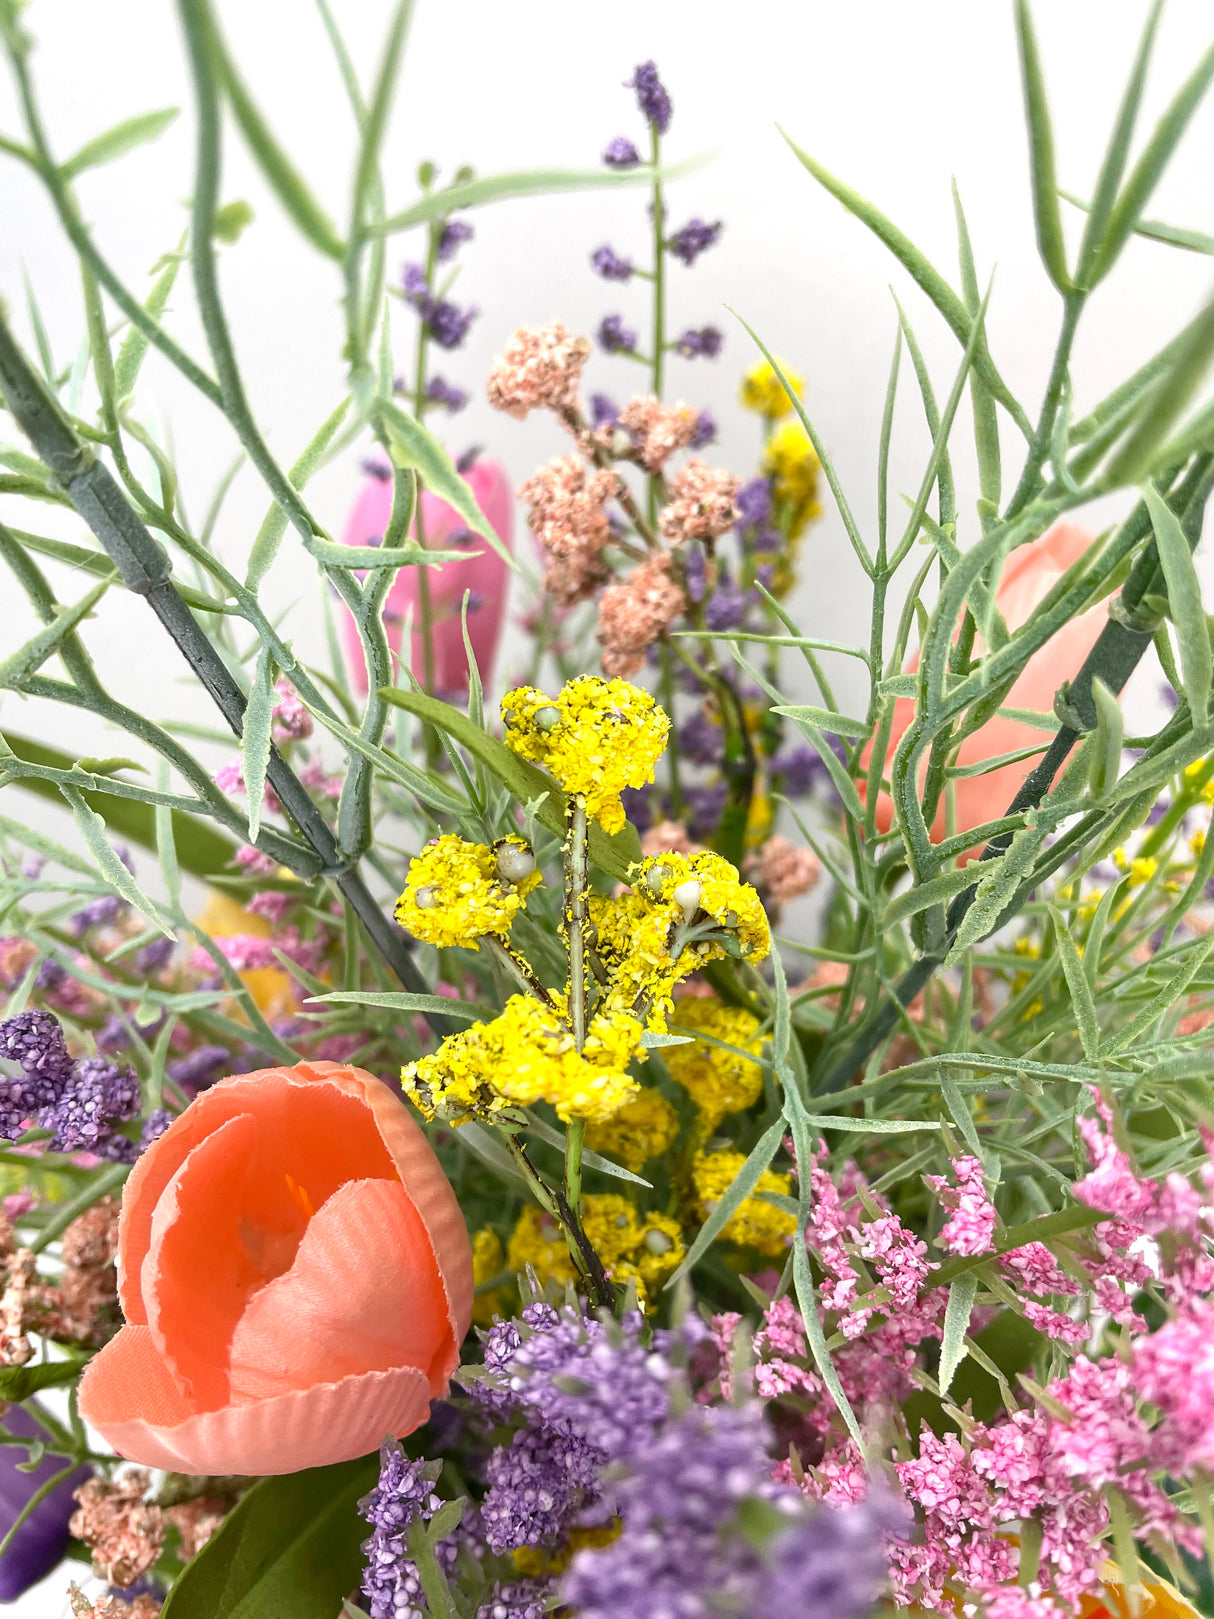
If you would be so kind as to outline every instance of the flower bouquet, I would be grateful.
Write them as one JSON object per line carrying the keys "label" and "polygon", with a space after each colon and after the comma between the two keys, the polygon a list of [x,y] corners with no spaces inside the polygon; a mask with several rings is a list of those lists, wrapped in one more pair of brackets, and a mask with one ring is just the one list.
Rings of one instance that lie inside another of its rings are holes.
{"label": "flower bouquet", "polygon": [[[106,255],[85,211],[89,172],[161,133],[171,114],[136,115],[65,158],[40,111],[34,9],[0,0],[0,30],[25,124],[0,149],[37,179],[80,266],[83,346],[70,367],[55,358],[32,290],[25,321],[0,313],[0,557],[8,583],[0,679],[0,1170],[0,1596],[12,1598],[51,1570],[73,1615],[176,1619],[858,1618],[879,1608],[1008,1619],[1214,1611],[1214,1175],[1211,636],[1193,560],[1214,475],[1214,409],[1197,392],[1214,347],[1211,305],[1103,399],[1080,399],[1070,360],[1087,304],[1133,234],[1204,253],[1210,239],[1146,218],[1153,192],[1214,74],[1208,52],[1145,135],[1137,118],[1160,7],[1153,6],[1103,160],[1082,201],[1060,191],[1044,80],[1027,5],[1015,4],[1039,251],[1062,308],[1054,366],[1034,410],[1011,393],[985,333],[988,302],[958,196],[956,277],[790,139],[787,186],[820,184],[886,245],[957,340],[956,369],[933,379],[907,314],[897,311],[871,527],[856,521],[794,369],[745,326],[739,404],[759,425],[750,469],[717,465],[713,413],[670,397],[670,374],[723,353],[688,274],[724,225],[678,215],[672,95],[653,61],[637,65],[599,169],[486,176],[422,164],[407,204],[384,146],[409,13],[397,7],[371,81],[359,81],[332,8],[319,0],[359,145],[346,221],[334,223],[265,119],[207,0],[178,0],[196,147],[188,229],[140,289]],[[248,206],[221,200],[224,147],[238,140],[342,298],[346,394],[289,465],[269,448],[226,317],[219,267],[238,263]],[[459,294],[477,207],[518,194],[617,188],[644,219],[645,255],[598,244],[590,268],[629,299],[589,336],[494,309],[501,354],[484,380],[442,372],[479,312]],[[241,449],[200,508],[145,400],[145,363],[172,370],[224,420]],[[820,636],[795,596],[808,531],[830,506],[872,607],[863,645]],[[89,627],[121,598],[215,712],[204,726],[93,662]],[[530,540],[514,538],[511,481],[492,454],[447,445],[474,383],[509,423],[539,412],[554,453],[516,492]],[[918,485],[899,505],[888,476],[900,398],[909,392],[931,442]],[[308,496],[312,476],[344,458],[366,469],[346,525]],[[1165,693],[1153,728],[1127,735],[1120,695],[1145,658]],[[260,479],[267,511],[250,543],[224,517],[233,479]],[[87,715],[99,753],[80,757],[46,741],[55,703]],[[317,637],[270,606],[269,580],[316,601]],[[495,672],[508,585],[522,630],[517,673]],[[977,505],[957,499],[960,459],[977,468]],[[1083,509],[1111,495],[1115,521],[1089,529]]]}

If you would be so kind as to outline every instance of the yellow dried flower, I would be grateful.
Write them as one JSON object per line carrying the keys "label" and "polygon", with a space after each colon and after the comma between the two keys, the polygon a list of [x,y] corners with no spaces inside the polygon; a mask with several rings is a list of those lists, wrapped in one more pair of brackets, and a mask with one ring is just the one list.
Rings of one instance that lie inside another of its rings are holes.
{"label": "yellow dried flower", "polygon": [[[516,1572],[526,1577],[536,1578],[563,1573],[576,1553],[585,1548],[600,1548],[612,1543],[622,1531],[622,1520],[618,1517],[605,1524],[586,1527],[574,1527],[559,1546],[528,1545],[516,1549],[510,1554]],[[492,1612],[499,1606],[504,1612],[504,1605],[496,1604],[488,1610]]]}
{"label": "yellow dried flower", "polygon": [[[737,869],[721,855],[709,850],[689,856],[670,852],[655,855],[643,862],[636,891],[652,894],[659,903],[677,905],[688,922],[701,913],[713,919],[722,930],[735,934],[744,957],[754,962],[763,959],[770,949],[770,932],[763,908],[754,887],[741,881]],[[725,955],[724,948],[704,940],[697,945],[698,954],[709,959]]]}
{"label": "yellow dried flower", "polygon": [[791,539],[798,539],[811,522],[821,515],[821,507],[817,497],[820,461],[800,420],[792,420],[784,423],[774,431],[764,448],[762,466],[764,473],[772,478],[775,498]]}
{"label": "yellow dried flower", "polygon": [[1128,878],[1128,885],[1131,889],[1143,885],[1153,877],[1158,869],[1158,861],[1152,857],[1129,858],[1124,848],[1119,847],[1114,852],[1114,860],[1117,866]]}
{"label": "yellow dried flower", "polygon": [[506,742],[515,752],[547,769],[567,793],[585,798],[587,814],[609,832],[619,831],[626,822],[620,794],[625,787],[640,788],[653,780],[654,765],[664,752],[671,722],[649,693],[623,680],[584,676],[571,680],[554,699],[531,687],[519,687],[504,696],[501,710],[506,729]]}
{"label": "yellow dried flower", "polygon": [[[641,1214],[630,1200],[616,1193],[586,1195],[582,1205],[583,1230],[610,1276],[622,1288],[635,1278],[641,1302],[658,1291],[686,1254],[679,1225],[666,1216]],[[532,1206],[523,1209],[507,1244],[507,1265],[521,1272],[530,1264],[541,1286],[551,1280],[561,1284],[575,1279],[575,1270],[565,1241],[555,1221],[544,1211]]]}
{"label": "yellow dried flower", "polygon": [[[507,1268],[522,1274],[530,1265],[541,1288],[551,1279],[562,1285],[575,1279],[575,1272],[565,1239],[555,1220],[544,1210],[530,1204],[522,1210],[508,1240],[506,1256]],[[583,1205],[589,1204],[592,1199],[586,1198]]]}
{"label": "yellow dried flower", "polygon": [[604,998],[608,1005],[628,1009],[644,998],[648,1003],[647,1027],[662,1032],[675,984],[695,971],[701,960],[689,947],[682,950],[677,963],[671,954],[671,942],[683,919],[681,910],[673,902],[661,904],[639,892],[629,892],[615,898],[590,895],[588,909],[597,954],[610,975]]}
{"label": "yellow dried flower", "polygon": [[638,1095],[609,1119],[588,1125],[585,1143],[595,1151],[608,1154],[635,1173],[639,1173],[647,1161],[664,1153],[677,1136],[679,1123],[676,1111],[661,1093],[651,1089],[641,1089]]}
{"label": "yellow dried flower", "polygon": [[394,908],[395,921],[418,939],[441,948],[460,946],[477,949],[476,939],[484,934],[505,936],[526,897],[542,880],[535,868],[516,883],[501,874],[502,857],[516,851],[516,857],[530,854],[529,846],[519,837],[505,838],[497,848],[470,842],[454,834],[444,834],[426,845],[418,856],[411,859],[405,887]]}
{"label": "yellow dried flower", "polygon": [[445,1040],[437,1052],[402,1069],[402,1088],[425,1115],[460,1124],[477,1114],[491,1114],[512,1106],[526,1107],[547,1100],[562,1119],[600,1120],[609,1118],[636,1095],[639,1087],[625,1069],[640,1045],[643,1028],[637,1019],[618,1009],[604,1008],[590,1019],[583,1053],[577,1051],[571,1030],[562,1015],[531,996],[513,995],[500,1015],[489,1023],[477,1023]]}
{"label": "yellow dried flower", "polygon": [[[699,1111],[704,1135],[710,1135],[725,1115],[750,1108],[762,1093],[762,1071],[757,1063],[698,1038],[693,1043],[664,1049],[663,1056],[672,1077],[689,1092]],[[686,997],[675,1004],[675,1021],[681,1028],[707,1036],[758,1057],[763,1045],[758,1018],[744,1008],[726,1006],[714,997]]]}
{"label": "yellow dried flower", "polygon": [[[745,1199],[726,1224],[721,1234],[723,1239],[773,1255],[779,1255],[786,1249],[796,1230],[796,1218],[752,1195]],[[701,1206],[702,1217],[706,1218],[738,1176],[745,1162],[744,1154],[730,1151],[697,1154],[693,1164],[693,1181]],[[755,1190],[789,1195],[792,1191],[789,1175],[767,1170],[759,1178]]]}
{"label": "yellow dried flower", "polygon": [[1192,835],[1189,841],[1189,848],[1195,857],[1200,858],[1204,850],[1207,835],[1205,831],[1199,828]]}
{"label": "yellow dried flower", "polygon": [[[744,376],[740,385],[739,398],[743,407],[772,420],[785,416],[793,409],[793,402],[770,361],[762,360],[754,365]],[[804,397],[804,378],[789,366],[781,361],[781,369],[796,396]]]}
{"label": "yellow dried flower", "polygon": [[[472,1240],[473,1274],[474,1287],[478,1287],[506,1270],[506,1260],[504,1248],[499,1235],[490,1227],[483,1227],[476,1232]],[[503,1286],[474,1295],[472,1318],[474,1324],[486,1327],[491,1326],[496,1316],[503,1313],[510,1297],[510,1288]]]}

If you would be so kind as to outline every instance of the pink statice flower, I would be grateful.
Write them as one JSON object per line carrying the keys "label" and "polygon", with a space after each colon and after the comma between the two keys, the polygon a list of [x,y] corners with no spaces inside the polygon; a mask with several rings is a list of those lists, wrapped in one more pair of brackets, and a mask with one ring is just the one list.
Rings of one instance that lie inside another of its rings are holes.
{"label": "pink statice flower", "polygon": [[577,455],[568,455],[549,462],[522,485],[517,494],[528,506],[528,525],[545,554],[544,590],[560,606],[570,606],[591,596],[611,575],[602,554],[611,537],[607,508],[617,491],[618,481],[614,472],[590,470]]}
{"label": "pink statice flower", "polygon": [[273,740],[280,746],[289,741],[309,738],[314,730],[312,718],[294,688],[285,677],[280,677],[275,684],[276,699],[272,727]]}
{"label": "pink statice flower", "polygon": [[235,859],[237,865],[243,870],[253,875],[269,875],[278,871],[278,864],[269,856],[249,845],[244,845],[237,852]]}
{"label": "pink statice flower", "polygon": [[244,908],[248,913],[263,917],[274,926],[280,925],[291,902],[291,896],[286,892],[275,890],[268,890],[254,895],[249,899]]}
{"label": "pink statice flower", "polygon": [[341,774],[327,772],[321,759],[313,758],[299,772],[299,780],[308,791],[330,800],[337,800],[341,794],[343,779]]}
{"label": "pink statice flower", "polygon": [[669,406],[652,396],[635,396],[626,403],[619,413],[619,424],[632,438],[643,465],[650,473],[659,473],[670,455],[680,449],[690,446],[696,438],[700,419],[697,411],[684,404]]}
{"label": "pink statice flower", "polygon": [[687,462],[670,484],[670,498],[660,512],[658,521],[660,532],[671,544],[680,545],[692,540],[711,541],[728,531],[737,520],[736,496],[739,484],[737,478],[727,471],[711,468],[701,459],[693,458]]}
{"label": "pink statice flower", "polygon": [[768,838],[759,849],[748,856],[745,863],[745,874],[760,891],[769,910],[780,910],[793,900],[811,891],[817,883],[820,875],[820,861],[810,849],[796,846],[784,835],[777,833]]}
{"label": "pink statice flower", "polygon": [[534,408],[545,408],[562,413],[577,410],[581,372],[591,352],[590,342],[569,332],[561,321],[556,320],[538,328],[521,328],[515,332],[491,370],[487,382],[487,394],[490,406],[522,420]]}
{"label": "pink statice flower", "polygon": [[929,1175],[924,1178],[950,1216],[941,1230],[939,1241],[949,1252],[962,1256],[971,1257],[991,1252],[998,1216],[985,1188],[981,1162],[974,1156],[963,1156],[951,1161],[955,1187],[950,1186],[946,1177]]}
{"label": "pink statice flower", "polygon": [[623,578],[608,586],[600,598],[596,636],[603,649],[602,666],[605,674],[612,677],[632,678],[643,667],[647,650],[683,615],[687,604],[682,590],[671,577],[671,559],[666,553],[653,553]]}
{"label": "pink statice flower", "polygon": [[1198,1468],[1208,1469],[1214,1466],[1214,1305],[1209,1298],[1193,1298],[1179,1315],[1133,1345],[1130,1358],[1130,1378],[1138,1396],[1158,1407],[1160,1423],[1152,1434],[1152,1456],[1155,1464],[1183,1476]]}

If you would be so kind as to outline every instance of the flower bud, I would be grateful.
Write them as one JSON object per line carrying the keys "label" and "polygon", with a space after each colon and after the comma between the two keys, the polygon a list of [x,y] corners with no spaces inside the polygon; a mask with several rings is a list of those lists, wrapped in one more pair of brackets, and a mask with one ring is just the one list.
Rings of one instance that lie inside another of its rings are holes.
{"label": "flower bud", "polygon": [[690,923],[699,907],[702,891],[700,880],[691,878],[678,885],[672,895],[674,902],[680,907],[685,921]]}
{"label": "flower bud", "polygon": [[513,885],[521,884],[535,871],[536,861],[533,851],[529,848],[507,838],[498,843],[495,850],[497,871],[502,880]]}
{"label": "flower bud", "polygon": [[420,909],[431,909],[438,903],[438,892],[433,886],[424,886],[416,890],[414,897],[414,903]]}
{"label": "flower bud", "polygon": [[671,875],[669,868],[662,864],[657,864],[650,869],[646,876],[646,883],[654,897],[660,897],[664,885]]}
{"label": "flower bud", "polygon": [[537,728],[546,732],[554,730],[561,723],[561,715],[559,710],[554,704],[536,710],[534,717],[534,723]]}
{"label": "flower bud", "polygon": [[670,1252],[674,1245],[670,1236],[665,1232],[658,1229],[650,1229],[644,1237],[644,1245],[650,1253],[660,1256]]}

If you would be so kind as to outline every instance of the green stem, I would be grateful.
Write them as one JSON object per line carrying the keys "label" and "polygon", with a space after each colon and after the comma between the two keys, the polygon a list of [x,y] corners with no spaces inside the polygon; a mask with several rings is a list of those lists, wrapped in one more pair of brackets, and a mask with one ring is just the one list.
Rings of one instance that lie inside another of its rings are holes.
{"label": "green stem", "polygon": [[585,1044],[587,1020],[586,935],[588,920],[587,904],[588,892],[587,816],[584,797],[576,794],[569,798],[565,851],[565,918],[568,935],[570,976],[569,981],[569,1016],[576,1048],[580,1054]]}
{"label": "green stem", "polygon": [[80,1463],[76,1458],[68,1462],[65,1467],[47,1479],[28,1499],[8,1531],[0,1542],[0,1558],[4,1555],[20,1528],[30,1516],[53,1492],[63,1481],[70,1477]]}
{"label": "green stem", "polygon": [[[435,658],[433,609],[428,567],[418,569],[418,598],[423,660],[423,685],[426,694],[435,695],[436,664]],[[428,347],[429,336],[426,318],[419,311],[419,321],[414,384],[414,413],[419,423],[423,422],[426,406]],[[427,287],[432,283],[437,262],[437,250],[440,226],[432,225],[429,230],[426,269]],[[414,530],[416,543],[421,546],[426,545],[422,491],[419,481]],[[427,727],[425,732],[428,763],[433,766],[438,756],[439,742],[433,727]]]}
{"label": "green stem", "polygon": [[564,1170],[564,1195],[569,1208],[576,1214],[580,1213],[582,1189],[581,1185],[582,1165],[586,1124],[584,1118],[574,1118],[567,1125]]}
{"label": "green stem", "polygon": [[[666,288],[665,283],[664,209],[663,190],[660,180],[655,177],[652,189],[653,275],[651,389],[655,398],[661,399],[664,381]],[[657,480],[651,475],[648,481],[649,520],[651,525],[656,522],[658,499]],[[651,125],[651,162],[656,177],[660,164],[660,136],[656,126]]]}
{"label": "green stem", "polygon": [[1051,447],[1057,415],[1067,381],[1069,362],[1078,323],[1088,296],[1083,289],[1075,288],[1066,295],[1062,324],[1038,424],[1031,442],[1019,483],[1004,515],[1004,522],[1018,515],[1037,493],[1040,485],[1040,473]]}
{"label": "green stem", "polygon": [[551,995],[535,974],[526,959],[503,939],[495,935],[481,935],[477,943],[502,966],[523,992],[538,999],[551,1009],[555,1010]]}

